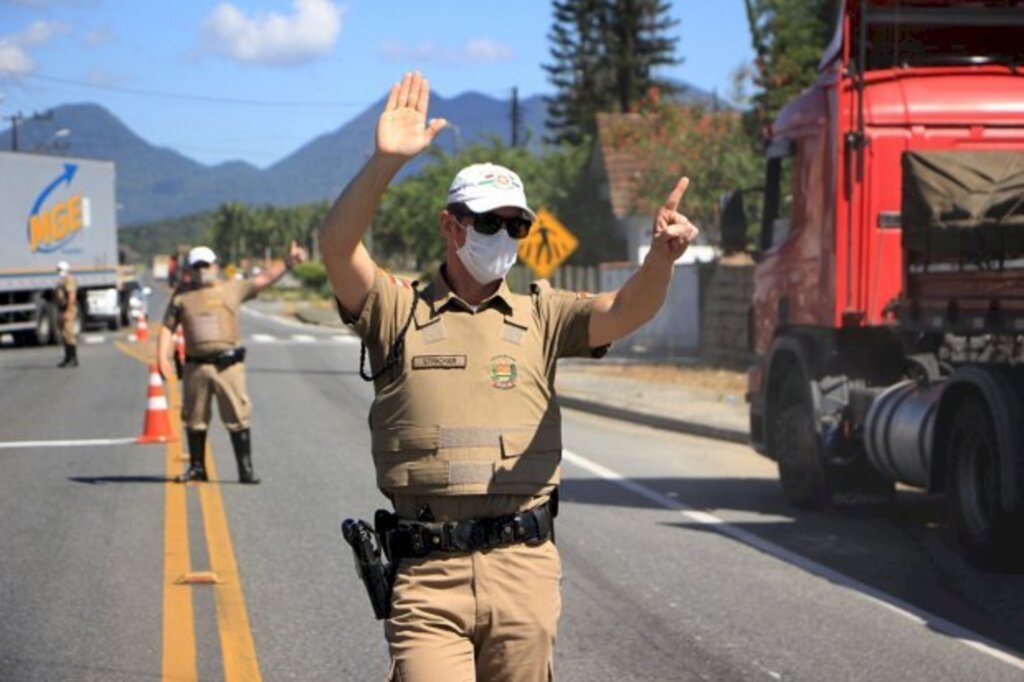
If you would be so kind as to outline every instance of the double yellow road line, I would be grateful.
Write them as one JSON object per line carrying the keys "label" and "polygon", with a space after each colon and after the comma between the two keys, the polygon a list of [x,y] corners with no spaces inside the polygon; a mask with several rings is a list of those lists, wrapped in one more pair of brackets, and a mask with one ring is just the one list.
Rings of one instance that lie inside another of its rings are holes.
{"label": "double yellow road line", "polygon": [[[166,444],[166,466],[164,542],[162,656],[162,677],[166,680],[192,681],[198,679],[193,602],[193,590],[213,590],[224,670],[225,682],[259,682],[261,677],[223,502],[219,486],[215,484],[182,485],[172,482],[173,477],[182,472],[182,441]],[[219,579],[217,583],[194,583],[181,581],[192,572],[188,530],[187,495],[189,486],[198,490],[211,572]],[[175,377],[169,377],[167,387],[171,425],[174,433],[183,434],[180,418],[180,389]],[[130,345],[118,341],[116,348],[148,365],[154,356],[152,345]],[[208,451],[206,461],[211,480],[218,478],[212,452]]]}

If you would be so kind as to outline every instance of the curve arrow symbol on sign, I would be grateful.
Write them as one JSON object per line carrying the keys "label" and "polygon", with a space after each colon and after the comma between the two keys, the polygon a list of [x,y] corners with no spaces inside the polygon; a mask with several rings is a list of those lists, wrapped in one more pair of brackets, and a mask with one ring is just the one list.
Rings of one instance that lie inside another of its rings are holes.
{"label": "curve arrow symbol on sign", "polygon": [[[63,163],[64,171],[53,180],[39,195],[34,203],[30,212],[30,217],[36,215],[47,199],[49,195],[59,187],[63,183],[70,187],[71,182],[77,171],[78,165],[71,163]],[[27,238],[31,241],[31,223],[26,224]]]}

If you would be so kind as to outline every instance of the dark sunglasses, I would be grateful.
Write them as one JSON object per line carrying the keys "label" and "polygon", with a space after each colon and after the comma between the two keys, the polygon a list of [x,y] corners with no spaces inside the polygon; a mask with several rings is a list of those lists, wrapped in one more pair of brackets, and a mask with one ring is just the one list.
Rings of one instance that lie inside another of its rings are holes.
{"label": "dark sunglasses", "polygon": [[520,216],[506,218],[492,212],[484,213],[475,213],[467,210],[453,212],[457,218],[469,217],[473,219],[473,227],[478,233],[489,236],[495,234],[504,228],[513,239],[520,240],[526,237],[530,231],[533,221],[527,218]]}

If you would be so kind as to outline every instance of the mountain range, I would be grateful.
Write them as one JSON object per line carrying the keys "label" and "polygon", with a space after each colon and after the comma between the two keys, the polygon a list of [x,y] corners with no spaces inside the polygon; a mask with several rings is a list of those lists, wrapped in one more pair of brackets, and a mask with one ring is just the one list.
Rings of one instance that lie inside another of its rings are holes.
{"label": "mountain range", "polygon": [[[18,129],[18,149],[29,152],[45,145],[57,148],[52,153],[84,158],[105,159],[115,161],[120,226],[135,226],[204,211],[228,201],[285,206],[333,199],[363,164],[372,149],[375,124],[383,105],[383,99],[371,105],[337,129],[314,138],[271,166],[261,169],[242,161],[231,161],[211,166],[199,163],[174,150],[149,143],[102,106],[93,103],[69,104],[54,107],[46,118],[24,119]],[[450,154],[456,147],[487,140],[494,136],[507,142],[510,134],[510,103],[472,91],[448,98],[433,94],[431,101],[431,116],[447,118],[450,128],[439,135],[436,144]],[[545,131],[546,105],[542,95],[520,100],[521,122],[530,144],[538,148]],[[710,101],[713,95],[688,86],[685,91],[687,100]],[[405,167],[398,179],[416,171],[427,160],[422,156]],[[0,130],[0,148],[12,149],[12,130]],[[55,133],[66,127],[72,134],[56,138]]]}

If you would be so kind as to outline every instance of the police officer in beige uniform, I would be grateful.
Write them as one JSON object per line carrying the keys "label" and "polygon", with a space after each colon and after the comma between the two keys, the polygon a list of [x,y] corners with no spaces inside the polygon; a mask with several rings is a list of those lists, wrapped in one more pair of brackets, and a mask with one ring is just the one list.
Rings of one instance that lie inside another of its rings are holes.
{"label": "police officer in beige uniform", "polygon": [[77,367],[79,364],[77,356],[77,336],[76,332],[77,316],[77,286],[74,278],[70,273],[70,265],[65,261],[60,261],[57,266],[58,282],[54,291],[54,297],[57,307],[60,338],[64,349],[64,359],[57,367]]}
{"label": "police officer in beige uniform", "polygon": [[681,179],[655,218],[651,251],[640,269],[620,291],[589,297],[534,284],[529,295],[512,294],[504,279],[534,219],[520,178],[511,170],[490,164],[471,165],[456,175],[438,222],[447,246],[445,265],[423,288],[391,277],[376,266],[360,241],[388,184],[405,163],[426,148],[445,124],[445,120],[426,121],[430,87],[418,74],[408,74],[392,88],[376,131],[376,151],[331,208],[320,233],[324,260],[345,321],[363,338],[373,371],[376,392],[369,419],[378,486],[395,506],[383,539],[392,554],[400,557],[385,630],[392,658],[391,679],[415,682],[481,680],[535,681],[552,679],[553,644],[560,611],[561,562],[552,537],[562,444],[559,412],[554,393],[556,359],[569,356],[599,356],[607,345],[648,321],[663,304],[675,262],[698,232],[676,209],[689,181]]}
{"label": "police officer in beige uniform", "polygon": [[284,262],[249,280],[221,281],[214,251],[204,246],[195,247],[188,253],[188,266],[191,270],[191,286],[178,291],[168,305],[158,337],[157,355],[161,373],[165,378],[171,374],[170,354],[173,350],[172,332],[180,324],[184,332],[186,353],[182,418],[186,429],[190,460],[189,468],[175,480],[182,482],[208,480],[205,464],[205,448],[211,413],[211,401],[216,397],[221,418],[230,434],[241,483],[259,484],[252,467],[250,425],[251,403],[246,393],[244,365],[245,349],[241,346],[238,318],[241,305],[278,281],[293,265],[306,259],[306,252],[293,242],[289,256]]}

